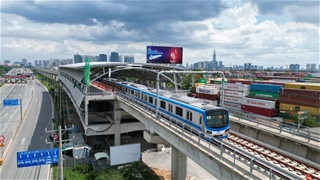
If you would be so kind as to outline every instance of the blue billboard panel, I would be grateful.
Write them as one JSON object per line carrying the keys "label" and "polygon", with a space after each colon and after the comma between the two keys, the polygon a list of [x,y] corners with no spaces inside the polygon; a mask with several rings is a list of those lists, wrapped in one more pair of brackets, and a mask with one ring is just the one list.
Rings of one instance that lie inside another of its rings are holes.
{"label": "blue billboard panel", "polygon": [[49,164],[54,164],[58,163],[59,159],[59,149],[57,148],[53,148],[51,149],[39,150],[29,151],[17,152],[17,166],[18,168],[34,166]]}
{"label": "blue billboard panel", "polygon": [[175,64],[182,64],[183,62],[182,63],[183,48],[181,47],[173,47],[155,46],[147,46],[147,53],[146,57],[147,59],[147,63],[156,63]]}
{"label": "blue billboard panel", "polygon": [[3,102],[3,106],[18,106],[19,104],[19,100],[17,99],[4,99]]}

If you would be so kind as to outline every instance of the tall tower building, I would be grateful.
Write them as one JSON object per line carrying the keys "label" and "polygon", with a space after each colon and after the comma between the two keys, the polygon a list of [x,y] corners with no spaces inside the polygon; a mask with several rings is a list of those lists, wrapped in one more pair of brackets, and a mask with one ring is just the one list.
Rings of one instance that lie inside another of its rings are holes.
{"label": "tall tower building", "polygon": [[216,62],[216,53],[214,48],[213,57],[213,62]]}
{"label": "tall tower building", "polygon": [[99,58],[98,61],[101,62],[107,62],[107,55],[105,54],[99,54]]}
{"label": "tall tower building", "polygon": [[27,66],[27,59],[25,58],[23,58],[22,61],[23,66]]}
{"label": "tall tower building", "polygon": [[117,52],[111,52],[110,61],[111,62],[119,62],[119,56]]}
{"label": "tall tower building", "polygon": [[82,56],[78,54],[77,54],[75,55],[74,56],[74,63],[79,63],[83,62]]}

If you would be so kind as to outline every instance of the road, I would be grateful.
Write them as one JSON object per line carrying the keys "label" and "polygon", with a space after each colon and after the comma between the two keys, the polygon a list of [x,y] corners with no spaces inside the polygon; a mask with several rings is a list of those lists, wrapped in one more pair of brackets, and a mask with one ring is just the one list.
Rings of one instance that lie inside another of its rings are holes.
{"label": "road", "polygon": [[[37,80],[29,81],[27,85],[23,84],[10,85],[6,85],[1,88],[1,98],[3,98],[2,93],[7,93],[11,96],[14,96],[11,91],[23,93],[20,96],[25,99],[31,99],[31,95],[33,90],[33,95],[28,111],[26,111],[28,106],[24,106],[25,116],[15,137],[10,148],[6,153],[4,164],[0,168],[0,179],[50,179],[50,165],[34,166],[33,167],[17,168],[17,157],[16,153],[22,151],[28,151],[44,149],[48,149],[52,146],[45,143],[45,139],[48,138],[49,134],[45,132],[45,128],[51,129],[52,125],[51,119],[52,117],[52,105],[49,93],[47,91]],[[6,118],[5,124],[10,124],[6,127],[12,126],[12,124],[19,125],[18,121],[20,118],[20,111],[15,110],[6,107],[5,112],[0,114],[8,114],[10,118]],[[18,94],[14,95],[18,97]],[[6,98],[10,98],[7,95]],[[18,122],[11,122],[16,121]]]}

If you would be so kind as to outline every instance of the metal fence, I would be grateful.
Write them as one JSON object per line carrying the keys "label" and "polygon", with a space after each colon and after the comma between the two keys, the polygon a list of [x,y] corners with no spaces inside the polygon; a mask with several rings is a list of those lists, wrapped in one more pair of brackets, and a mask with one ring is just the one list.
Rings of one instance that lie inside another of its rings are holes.
{"label": "metal fence", "polygon": [[[230,164],[236,169],[241,170],[248,173],[249,178],[252,179],[254,171],[272,179],[276,178],[285,179],[297,179],[301,178],[301,177],[284,172],[281,168],[278,167],[261,160],[257,159],[247,152],[243,150],[229,145],[220,140],[215,138],[211,138],[208,140],[203,139],[201,134],[203,133],[184,123],[180,126],[175,118],[171,117],[166,117],[167,115],[160,113],[160,116],[156,117],[156,109],[151,107],[132,97],[122,93],[117,93],[118,100],[122,101],[122,102],[127,104],[131,107],[144,112],[149,116],[151,116],[150,120],[156,121],[160,123],[165,128],[171,129],[175,129],[175,132],[178,132],[180,136],[186,138],[191,141],[194,146],[205,151],[208,155],[208,157],[213,156],[217,157],[222,161]],[[198,135],[191,133],[193,131],[198,131]],[[186,130],[186,127],[191,130]],[[232,161],[229,161],[231,156]],[[241,165],[238,165],[239,161]]]}

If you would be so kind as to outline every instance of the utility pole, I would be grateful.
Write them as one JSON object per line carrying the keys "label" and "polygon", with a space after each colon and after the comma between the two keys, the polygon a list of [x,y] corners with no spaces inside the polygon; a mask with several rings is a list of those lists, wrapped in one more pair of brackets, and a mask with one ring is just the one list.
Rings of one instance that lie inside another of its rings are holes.
{"label": "utility pole", "polygon": [[[70,139],[62,140],[62,135],[69,130],[72,130],[73,133],[74,126],[72,124],[72,127],[70,128],[65,127],[65,129],[61,129],[61,126],[58,127],[58,130],[53,130],[49,131],[45,128],[45,132],[47,133],[51,133],[56,132],[58,131],[59,137],[58,135],[59,141],[59,174],[58,179],[62,180],[64,179],[63,176],[63,162],[62,147],[62,143],[65,142],[70,141],[74,139],[74,137]],[[48,142],[46,138],[46,144],[49,144],[54,143],[54,139],[53,138],[53,142]],[[62,130],[64,131],[62,134]]]}

